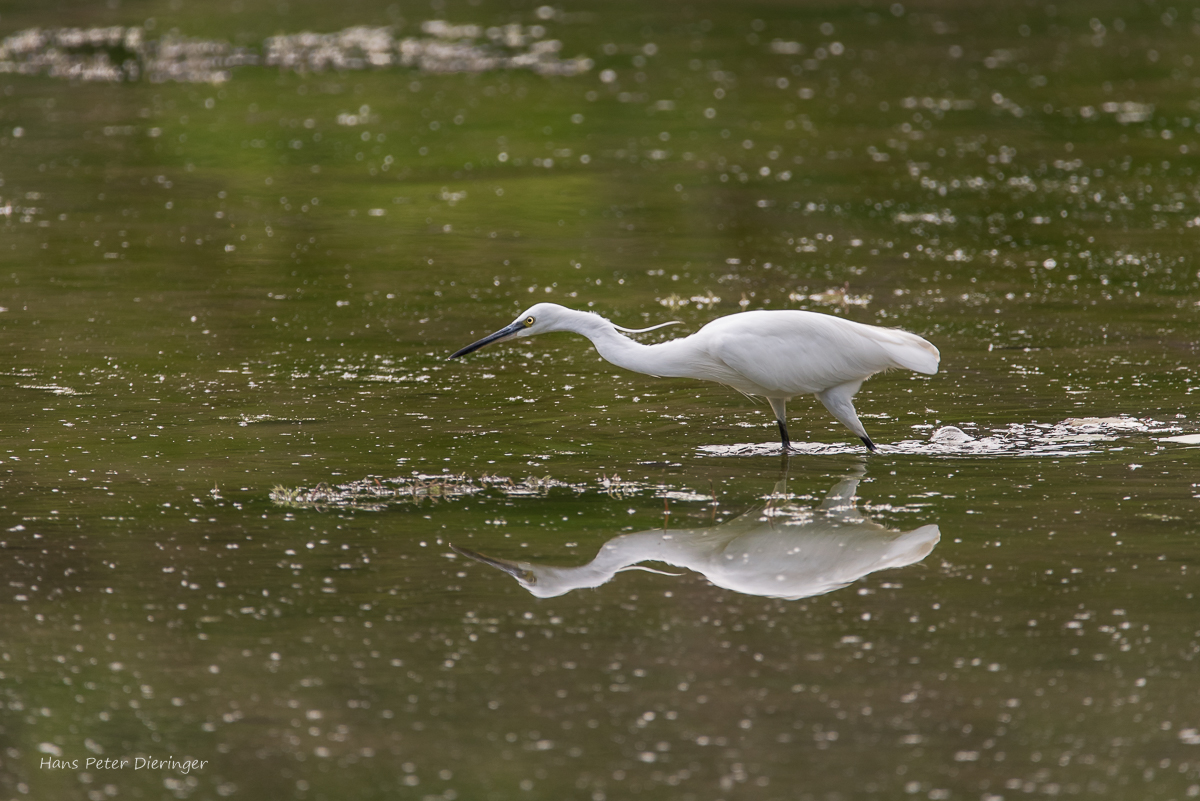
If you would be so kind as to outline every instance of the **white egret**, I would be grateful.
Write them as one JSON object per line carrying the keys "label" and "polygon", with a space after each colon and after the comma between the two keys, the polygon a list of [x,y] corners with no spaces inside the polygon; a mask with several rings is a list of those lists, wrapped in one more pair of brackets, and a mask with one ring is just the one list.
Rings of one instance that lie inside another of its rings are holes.
{"label": "white egret", "polygon": [[491,343],[549,332],[574,332],[589,338],[602,358],[620,367],[658,377],[682,377],[719,382],[747,395],[765,397],[776,416],[784,451],[791,446],[786,424],[786,402],[796,395],[814,394],[833,415],[874,451],[875,447],[857,416],[852,400],[865,378],[891,368],[903,368],[930,375],[937,373],[940,356],[938,349],[921,337],[905,331],[867,325],[825,314],[796,310],[761,310],[738,313],[715,319],[690,336],[648,346],[627,338],[623,333],[642,333],[676,323],[666,323],[639,330],[624,328],[595,313],[574,310],[552,303],[537,303],[509,325],[449,356],[450,360],[468,354]]}
{"label": "white egret", "polygon": [[[710,528],[658,529],[620,535],[606,542],[589,563],[575,567],[561,567],[492,557],[451,544],[454,551],[512,575],[527,591],[539,598],[556,597],[576,589],[600,587],[620,572],[640,567],[642,562],[658,562],[697,571],[716,586],[744,594],[793,600],[824,594],[846,586],[875,571],[907,566],[923,560],[940,540],[940,528],[932,523],[904,533],[889,529],[862,516],[855,504],[858,479],[846,479],[833,487],[817,510],[784,503],[754,508],[735,519]],[[777,496],[783,494],[782,482],[776,489]]]}

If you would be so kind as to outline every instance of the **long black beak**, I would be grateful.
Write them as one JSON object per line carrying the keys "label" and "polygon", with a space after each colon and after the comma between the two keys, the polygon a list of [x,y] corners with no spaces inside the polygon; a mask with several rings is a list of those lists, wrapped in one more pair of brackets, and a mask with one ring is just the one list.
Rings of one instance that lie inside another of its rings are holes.
{"label": "long black beak", "polygon": [[536,583],[536,577],[533,572],[523,567],[518,563],[507,560],[487,556],[469,549],[450,544],[450,548],[459,554],[479,562],[496,568],[516,578],[529,584]]}
{"label": "long black beak", "polygon": [[515,322],[508,326],[491,334],[484,338],[453,353],[448,359],[454,359],[475,351],[491,343],[511,336],[524,328],[523,322]]}

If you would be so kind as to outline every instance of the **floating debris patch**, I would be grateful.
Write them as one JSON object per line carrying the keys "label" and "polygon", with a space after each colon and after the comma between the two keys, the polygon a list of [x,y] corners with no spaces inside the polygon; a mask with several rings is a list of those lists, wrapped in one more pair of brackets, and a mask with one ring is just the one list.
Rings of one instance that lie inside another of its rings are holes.
{"label": "floating debris patch", "polygon": [[89,28],[29,28],[0,40],[0,73],[46,76],[84,82],[120,82],[137,81],[221,84],[230,80],[235,67],[266,66],[299,73],[404,68],[442,74],[526,69],[540,75],[573,76],[588,71],[594,64],[588,57],[560,58],[561,41],[545,38],[546,29],[540,25],[507,24],[503,26],[453,25],[437,19],[421,24],[423,36],[397,38],[390,27],[354,26],[335,33],[303,32],[266,38],[260,52],[225,41],[186,37],[174,31],[157,39],[147,39],[144,28],[117,26]]}
{"label": "floating debris patch", "polygon": [[276,485],[268,495],[274,503],[293,508],[346,508],[370,511],[379,511],[394,503],[418,503],[427,499],[433,501],[469,496],[483,491],[484,487],[466,476],[416,476],[407,479],[399,478],[381,480],[367,479],[336,485],[320,483],[311,488],[290,488]]}
{"label": "floating debris patch", "polygon": [[221,83],[230,80],[232,67],[259,64],[259,56],[247,48],[237,47],[227,42],[185,37],[172,32],[158,39],[146,39],[144,30],[139,27],[112,26],[103,28],[30,28],[7,37],[0,44],[0,73],[37,74],[85,82],[120,82],[146,79],[152,82]]}
{"label": "floating debris patch", "polygon": [[[701,455],[720,457],[765,456],[781,454],[781,444],[765,442],[763,443],[739,443],[727,445],[704,445],[697,448]],[[823,455],[856,454],[863,451],[863,446],[849,443],[816,443],[800,442],[793,440],[790,446],[790,454]]]}
{"label": "floating debris patch", "polygon": [[789,299],[793,301],[800,301],[809,300],[824,305],[839,306],[845,309],[851,306],[867,307],[872,299],[873,295],[852,295],[849,291],[849,283],[843,286],[831,288],[819,293],[815,293],[806,295],[802,292],[789,294]]}
{"label": "floating debris patch", "polygon": [[713,499],[711,494],[698,493],[686,488],[624,480],[618,475],[604,476],[593,484],[564,482],[549,476],[515,480],[509,477],[490,475],[474,477],[463,474],[416,474],[410,477],[382,478],[371,477],[337,485],[320,483],[311,488],[275,486],[268,496],[275,503],[285,507],[312,509],[350,509],[364,511],[381,511],[394,504],[418,504],[425,501],[435,502],[453,500],[482,495],[515,498],[527,497],[534,498],[546,497],[551,491],[560,489],[579,494],[594,491],[616,498],[645,495],[679,501],[709,502]]}
{"label": "floating debris patch", "polygon": [[299,72],[320,72],[328,69],[353,70],[399,66],[431,73],[469,73],[502,70],[526,69],[542,75],[576,75],[591,69],[592,61],[586,58],[560,59],[561,41],[543,38],[546,32],[542,25],[524,26],[516,24],[485,28],[477,25],[453,25],[441,20],[422,22],[421,29],[426,38],[411,37],[395,38],[390,28],[353,27],[333,34],[304,33],[271,37],[265,43],[265,64]]}
{"label": "floating debris patch", "polygon": [[1183,444],[1195,444],[1200,445],[1200,434],[1191,434],[1187,435],[1183,435],[1162,438],[1158,441],[1165,442],[1171,442]]}
{"label": "floating debris patch", "polygon": [[[0,216],[10,220],[16,219],[22,223],[32,223],[36,221],[36,217],[45,213],[43,208],[30,205],[23,205],[21,200],[7,199],[0,197]],[[26,199],[39,199],[40,193],[26,193]],[[0,311],[7,311],[7,308],[0,307]]]}
{"label": "floating debris patch", "polygon": [[[1099,452],[1093,445],[1118,440],[1121,436],[1143,433],[1176,433],[1181,430],[1178,426],[1153,420],[1128,417],[1108,417],[1104,418],[1070,418],[1056,424],[1012,424],[1004,428],[995,429],[985,436],[975,436],[955,426],[943,426],[934,431],[927,441],[907,440],[892,444],[877,443],[878,452],[926,455],[973,456],[978,455],[1075,455],[1080,456]],[[700,446],[697,450],[704,456],[755,456],[780,454],[780,445],[772,443]],[[862,453],[862,447],[851,443],[807,443],[792,441],[792,453],[819,455]],[[1173,439],[1182,442],[1188,438]]]}
{"label": "floating debris patch", "polygon": [[292,488],[277,486],[270,491],[269,498],[277,504],[293,508],[332,508],[380,511],[398,502],[404,504],[460,499],[491,491],[507,496],[546,496],[553,488],[581,489],[549,477],[537,478],[531,477],[518,481],[505,477],[487,475],[476,478],[465,475],[418,475],[383,479],[371,478],[335,485],[320,483],[311,488]]}
{"label": "floating debris patch", "polygon": [[957,221],[956,217],[947,209],[930,212],[902,212],[898,213],[894,216],[894,220],[899,223],[927,223],[935,225],[954,225]]}
{"label": "floating debris patch", "polygon": [[253,415],[244,414],[236,418],[221,417],[220,420],[237,419],[239,426],[244,427],[251,425],[266,424],[289,425],[300,425],[308,423],[324,422],[319,418],[310,417],[304,418],[279,417],[266,413]]}
{"label": "floating debris patch", "polygon": [[632,497],[640,494],[642,490],[642,485],[635,481],[624,480],[617,473],[611,476],[603,475],[599,481],[600,489],[611,497],[616,498]]}

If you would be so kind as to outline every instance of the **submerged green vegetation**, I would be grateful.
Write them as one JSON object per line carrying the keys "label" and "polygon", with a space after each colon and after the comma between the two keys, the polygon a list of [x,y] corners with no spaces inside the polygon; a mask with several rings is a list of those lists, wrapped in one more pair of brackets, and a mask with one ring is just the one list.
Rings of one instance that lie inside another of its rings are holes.
{"label": "submerged green vegetation", "polygon": [[[53,11],[29,4],[0,10],[0,566],[5,590],[0,638],[0,787],[5,798],[833,799],[848,798],[1010,799],[1027,794],[1182,800],[1200,795],[1197,432],[1200,335],[1199,14],[1163,3],[521,4],[483,0],[419,8],[388,4],[126,2]],[[642,339],[669,338],[741,309],[804,308],[919,333],[942,351],[939,375],[879,374],[855,401],[881,452],[870,456],[815,402],[792,401],[789,426],[800,453],[782,459],[770,409],[723,387],[623,373],[600,359],[584,339],[557,334],[445,358],[541,300],[596,311],[629,328],[682,320]],[[829,543],[857,554],[923,530],[920,547],[879,563],[831,563],[845,580],[823,593],[739,592],[696,553],[783,567]],[[644,572],[604,557],[649,542]]]}

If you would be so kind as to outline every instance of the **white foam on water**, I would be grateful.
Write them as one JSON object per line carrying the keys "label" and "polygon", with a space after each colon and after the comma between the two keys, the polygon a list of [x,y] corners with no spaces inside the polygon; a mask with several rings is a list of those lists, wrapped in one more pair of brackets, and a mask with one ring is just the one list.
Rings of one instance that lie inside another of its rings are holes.
{"label": "white foam on water", "polygon": [[[895,443],[876,443],[879,453],[948,456],[991,456],[1062,455],[1079,456],[1101,452],[1097,445],[1134,434],[1178,432],[1180,427],[1148,418],[1118,417],[1067,418],[1056,424],[1014,424],[992,431],[984,436],[975,436],[953,425],[943,426],[934,431],[927,440],[905,440]],[[774,443],[715,445],[700,446],[697,450],[701,455],[720,457],[780,455],[781,445]],[[865,454],[865,447],[850,442],[836,443],[792,442],[791,453],[802,455]],[[1200,443],[1200,435],[1187,435],[1159,440],[1194,444]]]}
{"label": "white foam on water", "polygon": [[1164,442],[1171,442],[1183,444],[1200,444],[1200,434],[1192,434],[1190,435],[1185,435],[1161,438],[1157,441]]}

